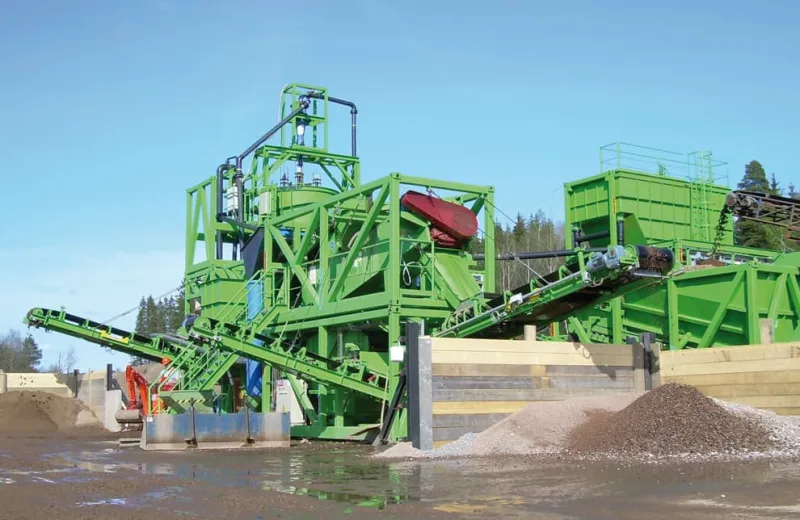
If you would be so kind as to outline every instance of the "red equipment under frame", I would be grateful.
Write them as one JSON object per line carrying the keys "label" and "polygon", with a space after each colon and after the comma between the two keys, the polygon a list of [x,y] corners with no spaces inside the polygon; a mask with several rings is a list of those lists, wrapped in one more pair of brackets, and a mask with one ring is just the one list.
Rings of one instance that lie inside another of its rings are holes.
{"label": "red equipment under frame", "polygon": [[475,235],[478,230],[478,222],[477,217],[469,208],[432,196],[413,191],[408,191],[401,198],[401,204],[411,212],[431,222],[431,237],[437,244],[448,247],[458,247]]}
{"label": "red equipment under frame", "polygon": [[[128,410],[141,409],[141,415],[149,415],[150,407],[148,396],[148,384],[146,379],[129,364],[126,368],[126,380],[128,388],[129,401]],[[139,396],[137,399],[137,386]]]}

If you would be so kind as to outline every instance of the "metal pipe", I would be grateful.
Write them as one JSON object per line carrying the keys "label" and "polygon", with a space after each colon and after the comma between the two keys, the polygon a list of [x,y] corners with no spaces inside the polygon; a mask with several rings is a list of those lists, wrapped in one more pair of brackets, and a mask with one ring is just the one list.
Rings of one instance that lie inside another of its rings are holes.
{"label": "metal pipe", "polygon": [[[358,111],[356,106],[353,102],[339,98],[328,96],[327,101],[344,106],[350,107],[351,119],[351,155],[356,158],[357,155],[357,117]],[[321,93],[315,92],[311,92],[306,95],[310,98],[321,99],[326,98]]]}
{"label": "metal pipe", "polygon": [[241,170],[243,158],[254,152],[257,148],[281,129],[284,125],[288,123],[294,118],[308,108],[310,102],[305,99],[300,99],[300,106],[285,117],[277,124],[264,134],[249,147],[236,157],[236,169],[237,175],[241,175]]}
{"label": "metal pipe", "polygon": [[[248,156],[294,118],[308,108],[310,102],[306,98],[299,101],[300,106],[294,110],[258,139],[254,143],[235,158],[235,168],[234,181],[237,188],[238,215],[238,221],[234,220],[232,223],[240,227],[248,227],[244,225],[245,220],[244,205],[243,180],[242,164],[244,157]],[[238,247],[241,252],[244,246],[244,235],[240,234]],[[236,250],[234,250],[234,260],[235,258]]]}
{"label": "metal pipe", "polygon": [[234,219],[223,216],[219,221],[224,222],[253,231],[257,231],[259,229],[258,226],[250,224]]}
{"label": "metal pipe", "polygon": [[[237,156],[233,156],[226,159],[226,162],[218,166],[216,173],[217,192],[216,201],[217,209],[216,218],[218,222],[222,222],[224,217],[223,207],[224,201],[224,171],[230,168],[232,160]],[[216,255],[217,259],[222,259],[223,255],[223,245],[222,232],[218,230],[216,233],[215,243],[216,241]]]}
{"label": "metal pipe", "polygon": [[574,245],[578,244],[582,242],[589,241],[597,239],[606,238],[610,236],[610,231],[600,231],[595,233],[585,234],[576,233],[573,235]]}
{"label": "metal pipe", "polygon": [[[495,256],[495,259],[501,261],[509,261],[517,259],[521,260],[540,259],[544,258],[565,257],[577,254],[576,250],[556,250],[552,251],[530,252],[512,253]],[[600,247],[595,248],[590,248],[583,250],[586,252],[604,252],[608,249]],[[485,260],[485,254],[476,254],[471,257],[476,260]]]}
{"label": "metal pipe", "polygon": [[[225,163],[220,165],[217,169],[216,174],[217,177],[216,181],[217,185],[217,212],[216,217],[218,222],[222,222],[222,218],[224,217],[223,208],[224,197],[223,193],[224,187],[224,176],[223,174],[224,170],[228,168],[229,164]],[[223,256],[223,246],[222,231],[217,229],[215,240],[216,244],[216,259],[221,260]]]}

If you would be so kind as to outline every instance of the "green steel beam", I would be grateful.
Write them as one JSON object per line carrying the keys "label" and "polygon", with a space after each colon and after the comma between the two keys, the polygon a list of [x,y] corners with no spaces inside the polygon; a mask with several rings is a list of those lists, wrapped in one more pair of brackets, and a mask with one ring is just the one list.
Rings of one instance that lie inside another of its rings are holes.
{"label": "green steel beam", "polygon": [[279,248],[286,258],[287,264],[290,268],[292,273],[297,277],[300,282],[303,300],[304,304],[311,304],[317,301],[317,293],[314,289],[307,276],[288,244],[281,234],[278,228],[270,224],[266,226],[271,239]]}
{"label": "green steel beam", "polygon": [[26,325],[57,332],[77,338],[130,355],[145,358],[153,361],[160,362],[165,358],[173,359],[190,346],[186,346],[162,336],[148,338],[134,332],[130,332],[74,315],[70,314],[63,310],[59,311],[41,308],[34,308],[29,311],[24,320]]}
{"label": "green steel beam", "polygon": [[253,345],[249,339],[240,337],[239,333],[242,329],[238,326],[201,317],[192,325],[190,333],[191,337],[199,339],[213,347],[223,349],[246,358],[262,362],[285,371],[294,372],[311,380],[352,390],[383,401],[386,397],[386,392],[379,384],[386,379],[386,375],[371,370],[367,370],[376,383],[367,383],[362,378],[351,375],[347,367],[343,362],[338,365],[339,370],[327,368],[332,364],[331,360],[314,360],[304,356],[302,352],[285,350],[278,342],[271,342],[269,337],[261,336],[256,338],[265,342],[264,346]]}
{"label": "green steel beam", "polygon": [[[378,216],[383,209],[383,206],[390,191],[388,182],[382,189],[358,232],[357,232],[355,241],[343,262],[343,267],[341,273],[338,273],[336,280],[327,297],[328,300],[335,300],[341,291],[357,254],[359,254],[369,238],[369,233],[375,223]],[[394,259],[400,255],[391,255]]]}

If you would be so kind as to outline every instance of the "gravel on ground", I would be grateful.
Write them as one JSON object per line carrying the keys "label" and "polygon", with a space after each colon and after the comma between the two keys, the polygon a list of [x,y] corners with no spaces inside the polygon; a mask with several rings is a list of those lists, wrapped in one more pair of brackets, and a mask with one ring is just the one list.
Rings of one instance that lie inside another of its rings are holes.
{"label": "gravel on ground", "polygon": [[385,459],[511,456],[534,456],[582,459],[603,459],[656,462],[676,459],[689,460],[780,458],[800,456],[800,420],[739,404],[730,403],[705,396],[693,386],[670,383],[646,393],[625,393],[574,398],[561,401],[534,402],[480,433],[468,433],[457,440],[436,449],[423,451],[413,448],[411,443],[400,443],[374,456]]}

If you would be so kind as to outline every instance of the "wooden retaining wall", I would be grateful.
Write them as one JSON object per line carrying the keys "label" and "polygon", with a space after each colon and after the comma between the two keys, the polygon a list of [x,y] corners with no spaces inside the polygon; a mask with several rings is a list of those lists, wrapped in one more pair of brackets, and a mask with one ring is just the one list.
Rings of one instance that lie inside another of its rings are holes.
{"label": "wooden retaining wall", "polygon": [[800,342],[693,350],[665,351],[660,353],[660,383],[677,382],[693,385],[706,395],[771,411],[783,415],[800,415]]}
{"label": "wooden retaining wall", "polygon": [[645,390],[642,356],[635,354],[642,345],[607,345],[552,342],[467,339],[430,338],[432,413],[432,440],[435,447],[456,439],[466,433],[478,433],[532,402],[560,400],[576,396]]}

